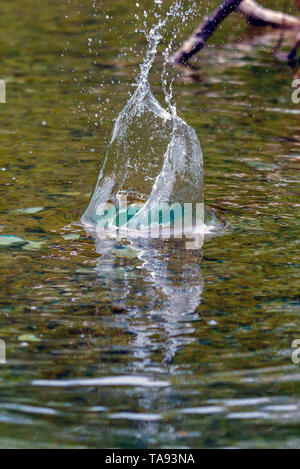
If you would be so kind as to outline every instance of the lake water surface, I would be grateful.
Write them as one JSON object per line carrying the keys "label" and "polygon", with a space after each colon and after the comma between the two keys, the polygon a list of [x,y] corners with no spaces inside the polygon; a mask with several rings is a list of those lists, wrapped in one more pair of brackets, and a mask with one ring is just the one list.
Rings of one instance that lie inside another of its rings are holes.
{"label": "lake water surface", "polygon": [[[201,251],[187,251],[181,242],[140,242],[135,248],[119,243],[95,243],[78,224],[94,186],[115,119],[128,98],[147,44],[135,31],[152,2],[140,1],[140,19],[133,17],[139,10],[132,2],[104,1],[94,5],[89,1],[32,1],[1,2],[0,32],[1,76],[7,83],[7,104],[0,104],[0,186],[1,198],[0,235],[15,235],[31,243],[8,248],[0,246],[0,338],[6,342],[7,365],[0,365],[0,448],[223,448],[295,448],[300,446],[300,366],[292,362],[292,341],[300,339],[299,304],[299,210],[300,107],[291,101],[293,73],[270,55],[278,36],[272,32],[247,30],[237,16],[232,17],[197,61],[200,71],[169,70],[175,76],[174,89],[178,113],[195,129],[201,141],[205,167],[205,200],[224,227],[219,236],[208,239]],[[160,77],[162,61],[159,55],[151,75],[152,88],[157,98],[163,100]],[[182,26],[183,37],[197,24],[198,19]]]}

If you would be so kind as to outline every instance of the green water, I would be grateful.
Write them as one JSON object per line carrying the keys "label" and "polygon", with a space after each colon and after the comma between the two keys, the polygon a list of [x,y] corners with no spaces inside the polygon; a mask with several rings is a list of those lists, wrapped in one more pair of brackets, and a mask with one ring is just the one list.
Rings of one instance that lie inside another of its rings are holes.
{"label": "green water", "polygon": [[[197,62],[200,72],[169,71],[175,76],[174,91],[179,115],[195,128],[202,144],[205,167],[205,201],[227,225],[220,236],[207,240],[202,251],[187,251],[181,243],[140,244],[137,251],[117,244],[108,247],[96,244],[78,224],[95,183],[114,120],[126,102],[146,46],[145,40],[133,31],[141,21],[133,18],[137,10],[131,2],[105,1],[94,8],[91,1],[32,1],[5,1],[1,2],[0,30],[1,78],[7,81],[7,104],[0,104],[1,161],[0,166],[1,201],[0,234],[17,236],[37,244],[0,248],[0,337],[7,345],[7,365],[0,365],[0,447],[154,448],[300,447],[300,366],[292,363],[292,341],[300,338],[299,311],[299,205],[300,109],[291,101],[293,73],[285,66],[275,62],[270,54],[278,36],[246,29],[236,16],[229,20]],[[150,79],[156,97],[162,101],[160,80],[161,60],[159,56]],[[197,19],[181,27],[184,35],[197,24]],[[150,1],[142,1],[141,11],[149,9]]]}

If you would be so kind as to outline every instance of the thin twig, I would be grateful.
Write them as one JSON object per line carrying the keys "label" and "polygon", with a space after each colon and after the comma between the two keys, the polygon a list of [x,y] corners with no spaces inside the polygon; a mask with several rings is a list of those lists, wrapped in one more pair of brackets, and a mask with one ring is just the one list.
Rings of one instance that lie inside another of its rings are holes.
{"label": "thin twig", "polygon": [[286,14],[289,2],[289,0],[286,0],[284,7],[284,14],[282,20],[282,27],[279,39],[273,51],[273,56],[276,57],[280,50],[284,41],[285,35],[285,14]]}

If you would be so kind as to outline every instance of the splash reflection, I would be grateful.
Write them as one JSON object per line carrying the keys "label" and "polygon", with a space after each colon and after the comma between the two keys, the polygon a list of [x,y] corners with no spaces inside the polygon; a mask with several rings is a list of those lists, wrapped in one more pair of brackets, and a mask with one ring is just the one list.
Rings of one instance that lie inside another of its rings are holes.
{"label": "splash reflection", "polygon": [[[194,251],[186,250],[184,241],[139,240],[132,241],[130,245],[118,244],[108,240],[102,240],[95,238],[96,250],[100,255],[97,266],[97,271],[106,289],[110,291],[112,307],[119,312],[125,312],[125,321],[121,321],[123,325],[134,337],[133,349],[135,358],[133,368],[134,372],[151,371],[166,372],[169,365],[173,363],[175,357],[182,347],[190,344],[195,340],[193,323],[198,319],[197,308],[200,303],[203,286],[201,267],[202,253],[198,250]],[[116,319],[120,322],[121,313]]]}

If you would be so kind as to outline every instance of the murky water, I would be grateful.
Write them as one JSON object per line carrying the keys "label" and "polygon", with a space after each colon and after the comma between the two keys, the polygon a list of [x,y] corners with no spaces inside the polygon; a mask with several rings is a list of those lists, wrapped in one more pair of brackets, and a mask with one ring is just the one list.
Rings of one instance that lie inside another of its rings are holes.
{"label": "murky water", "polygon": [[[134,32],[152,2],[140,2],[140,19],[134,18],[139,9],[118,0],[93,6],[92,2],[42,2],[28,0],[26,4],[4,1],[0,21],[1,77],[7,80],[7,105],[0,104],[1,163],[0,180],[1,202],[0,235],[14,235],[31,243],[0,249],[0,337],[7,345],[7,365],[0,365],[0,447],[113,447],[124,448],[299,447],[300,435],[300,367],[292,362],[292,342],[299,337],[299,158],[300,154],[299,107],[291,102],[292,71],[273,60],[270,53],[277,37],[272,33],[247,31],[243,23],[235,36],[229,35],[238,18],[231,18],[212,44],[218,45],[202,51],[198,72],[172,71],[178,114],[196,130],[203,149],[205,170],[205,199],[219,221],[226,224],[221,236],[209,238],[201,251],[188,251],[181,242],[139,242],[134,247],[95,241],[77,224],[89,201],[111,133],[112,123],[126,102],[145,50],[145,39]],[[161,60],[158,56],[150,78],[155,96],[163,102],[161,87]],[[180,26],[185,35],[198,21]],[[171,24],[166,36],[173,34]]]}

